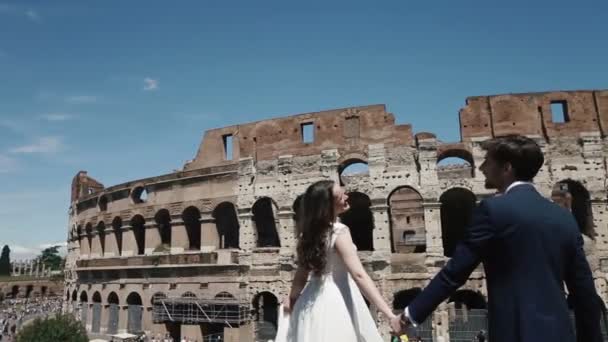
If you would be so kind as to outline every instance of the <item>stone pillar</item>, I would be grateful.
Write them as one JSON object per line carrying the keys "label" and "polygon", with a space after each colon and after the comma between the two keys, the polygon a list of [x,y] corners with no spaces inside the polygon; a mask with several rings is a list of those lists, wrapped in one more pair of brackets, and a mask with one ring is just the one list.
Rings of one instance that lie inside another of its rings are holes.
{"label": "stone pillar", "polygon": [[201,326],[197,324],[182,324],[181,327],[181,338],[188,338],[188,341],[194,340],[197,341],[203,341],[203,337],[202,333]]}
{"label": "stone pillar", "polygon": [[384,199],[374,199],[372,202],[372,207],[370,208],[373,214],[374,219],[373,240],[373,248],[375,252],[391,253],[391,244],[390,229],[388,211],[388,206],[386,204]]}
{"label": "stone pillar", "polygon": [[205,252],[209,252],[220,248],[220,238],[217,229],[215,221],[211,214],[212,213],[202,213],[200,221],[201,225],[201,250]]}
{"label": "stone pillar", "polygon": [[113,228],[107,228],[105,238],[105,248],[104,255],[101,257],[112,257],[119,256],[119,252],[115,236],[115,233]]}
{"label": "stone pillar", "polygon": [[426,234],[426,250],[428,258],[436,259],[437,258],[442,259],[444,251],[443,250],[441,223],[441,215],[440,211],[441,203],[437,202],[424,202],[423,205]]}
{"label": "stone pillar", "polygon": [[122,305],[119,311],[119,320],[118,333],[126,333],[127,331],[128,317],[128,305]]}
{"label": "stone pillar", "polygon": [[33,276],[33,261],[31,260],[29,260],[28,265],[29,272],[29,276]]}
{"label": "stone pillar", "polygon": [[436,138],[428,138],[426,139],[418,139],[417,143],[418,155],[418,159],[420,167],[420,188],[435,187],[439,184],[437,174],[437,142]]}
{"label": "stone pillar", "polygon": [[40,275],[40,261],[36,261],[35,264],[35,268],[34,275],[37,279]]}
{"label": "stone pillar", "polygon": [[297,239],[295,231],[295,223],[293,218],[294,214],[289,208],[285,208],[280,210],[277,216],[279,221],[277,227],[280,239],[281,247],[290,250],[295,250],[297,242],[296,239]]}
{"label": "stone pillar", "polygon": [[128,257],[129,256],[137,255],[137,245],[133,229],[130,225],[123,225],[122,230],[123,228],[122,243],[122,256]]}
{"label": "stone pillar", "polygon": [[90,254],[91,258],[97,258],[101,257],[101,249],[100,236],[96,230],[95,233],[92,238],[91,250]]}
{"label": "stone pillar", "polygon": [[81,258],[89,258],[90,251],[90,247],[88,242],[88,238],[86,236],[82,236],[80,239],[79,243],[80,245],[80,252]]}
{"label": "stone pillar", "polygon": [[146,222],[145,227],[146,231],[145,236],[145,243],[144,254],[147,255],[151,254],[161,243],[161,239],[159,229],[157,223],[152,223]]}
{"label": "stone pillar", "polygon": [[100,334],[105,334],[107,331],[108,326],[109,322],[109,305],[105,304],[102,304],[101,316],[100,325]]}
{"label": "stone pillar", "polygon": [[189,249],[189,240],[186,227],[182,219],[180,218],[178,219],[173,219],[171,223],[171,253],[181,253]]}
{"label": "stone pillar", "polygon": [[252,220],[253,216],[250,209],[241,211],[240,209],[238,215],[240,226],[239,239],[241,249],[246,251],[250,251],[257,246],[256,238],[256,234],[254,233],[254,229]]}

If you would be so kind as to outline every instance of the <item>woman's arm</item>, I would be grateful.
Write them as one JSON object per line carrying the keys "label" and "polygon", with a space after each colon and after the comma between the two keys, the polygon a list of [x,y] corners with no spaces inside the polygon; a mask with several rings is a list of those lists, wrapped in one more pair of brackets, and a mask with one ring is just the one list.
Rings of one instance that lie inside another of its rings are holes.
{"label": "woman's arm", "polygon": [[308,277],[310,271],[302,266],[298,266],[292,282],[292,286],[290,292],[289,297],[284,300],[283,304],[285,312],[291,312],[292,306],[296,301],[300,294],[302,290],[306,284]]}
{"label": "woman's arm", "polygon": [[336,249],[343,260],[349,272],[365,297],[369,300],[389,319],[395,317],[389,305],[388,305],[363,267],[355,249],[352,240],[349,230],[346,230],[338,235],[335,244]]}

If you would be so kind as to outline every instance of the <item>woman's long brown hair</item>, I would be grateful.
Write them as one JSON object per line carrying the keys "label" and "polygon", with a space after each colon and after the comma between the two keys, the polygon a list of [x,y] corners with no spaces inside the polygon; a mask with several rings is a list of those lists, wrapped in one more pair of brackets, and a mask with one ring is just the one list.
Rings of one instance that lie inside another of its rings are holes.
{"label": "woman's long brown hair", "polygon": [[301,201],[298,216],[298,220],[297,225],[299,237],[297,248],[298,263],[314,273],[322,273],[327,263],[327,252],[330,234],[335,218],[333,189],[335,182],[330,180],[323,180],[314,183],[308,187]]}

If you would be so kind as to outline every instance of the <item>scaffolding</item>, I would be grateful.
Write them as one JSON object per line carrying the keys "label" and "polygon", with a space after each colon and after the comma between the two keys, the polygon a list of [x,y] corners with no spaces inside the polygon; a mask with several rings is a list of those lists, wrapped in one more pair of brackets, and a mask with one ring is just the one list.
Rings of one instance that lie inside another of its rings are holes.
{"label": "scaffolding", "polygon": [[251,320],[251,314],[249,302],[237,299],[233,297],[218,297],[211,299],[207,299],[192,297],[179,297],[175,298],[155,297],[153,304],[153,319],[154,323],[173,322],[187,324],[215,323],[224,324],[230,327],[241,325]]}

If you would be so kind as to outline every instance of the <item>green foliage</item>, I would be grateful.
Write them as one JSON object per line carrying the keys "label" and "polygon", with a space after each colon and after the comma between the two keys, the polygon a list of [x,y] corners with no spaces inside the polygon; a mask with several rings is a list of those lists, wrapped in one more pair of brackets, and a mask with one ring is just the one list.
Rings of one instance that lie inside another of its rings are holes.
{"label": "green foliage", "polygon": [[47,248],[43,250],[38,258],[42,263],[46,265],[46,267],[52,270],[60,270],[62,267],[63,260],[58,251],[59,246],[53,246]]}
{"label": "green foliage", "polygon": [[10,260],[10,249],[8,245],[5,245],[2,250],[2,252],[0,258],[0,276],[10,276],[11,269]]}
{"label": "green foliage", "polygon": [[89,342],[84,326],[71,315],[56,315],[58,316],[42,319],[37,319],[33,322],[25,325],[16,337],[16,342],[55,342],[59,341],[66,342]]}

